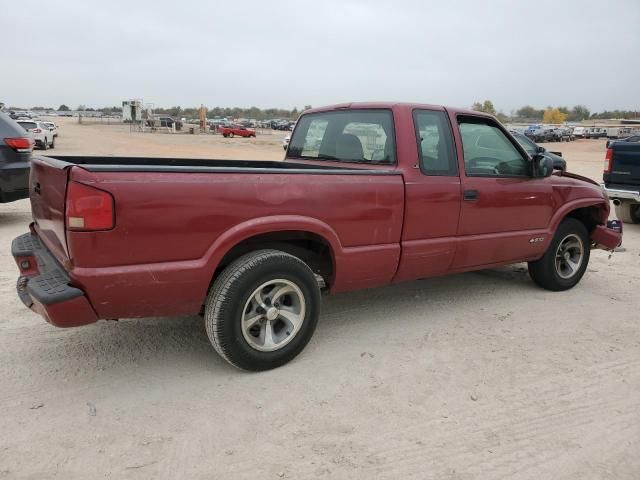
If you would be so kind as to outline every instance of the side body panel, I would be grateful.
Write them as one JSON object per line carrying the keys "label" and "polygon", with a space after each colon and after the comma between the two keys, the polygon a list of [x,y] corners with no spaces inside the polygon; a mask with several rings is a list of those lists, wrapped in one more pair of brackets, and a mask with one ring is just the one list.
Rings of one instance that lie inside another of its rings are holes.
{"label": "side body panel", "polygon": [[110,192],[116,200],[116,228],[105,232],[67,232],[68,251],[73,268],[69,273],[76,284],[85,290],[100,317],[108,318],[162,315],[195,314],[201,307],[217,264],[228,250],[244,239],[260,234],[281,231],[304,231],[322,236],[332,248],[334,265],[333,292],[383,285],[390,282],[396,270],[400,252],[400,238],[403,219],[404,192],[402,175],[342,175],[231,173],[92,172],[74,167],[69,175],[72,179]]}

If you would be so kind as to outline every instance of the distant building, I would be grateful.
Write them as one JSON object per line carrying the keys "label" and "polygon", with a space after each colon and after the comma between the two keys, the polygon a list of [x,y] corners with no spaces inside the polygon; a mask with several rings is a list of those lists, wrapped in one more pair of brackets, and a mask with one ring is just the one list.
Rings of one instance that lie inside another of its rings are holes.
{"label": "distant building", "polygon": [[123,122],[132,123],[136,123],[142,121],[144,117],[145,113],[145,108],[142,99],[130,99],[122,102],[122,116]]}

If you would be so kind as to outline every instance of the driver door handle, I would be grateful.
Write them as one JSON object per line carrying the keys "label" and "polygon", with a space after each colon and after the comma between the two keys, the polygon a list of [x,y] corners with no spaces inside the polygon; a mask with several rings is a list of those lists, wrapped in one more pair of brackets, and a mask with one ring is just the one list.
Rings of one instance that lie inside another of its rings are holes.
{"label": "driver door handle", "polygon": [[477,200],[478,196],[478,191],[476,190],[465,190],[463,193],[463,200],[466,201],[473,201]]}

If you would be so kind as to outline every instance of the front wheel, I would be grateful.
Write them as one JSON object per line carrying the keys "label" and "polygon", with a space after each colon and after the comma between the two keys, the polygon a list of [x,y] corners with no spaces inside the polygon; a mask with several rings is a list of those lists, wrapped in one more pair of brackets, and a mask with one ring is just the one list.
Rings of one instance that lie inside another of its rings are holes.
{"label": "front wheel", "polygon": [[205,305],[205,321],[207,334],[216,351],[227,361],[238,368],[253,371],[267,370],[283,365],[297,356],[307,344],[315,330],[319,314],[320,293],[317,281],[311,269],[299,258],[278,250],[259,250],[244,255],[229,265],[215,281]]}
{"label": "front wheel", "polygon": [[548,290],[555,291],[567,290],[573,287],[580,281],[586,270],[590,256],[590,240],[585,224],[573,218],[565,218],[558,228],[547,250],[542,258],[528,264],[529,273],[533,281],[538,285]]}
{"label": "front wheel", "polygon": [[56,136],[55,138],[55,135],[52,139],[50,147],[51,149],[55,149]]}
{"label": "front wheel", "polygon": [[621,201],[620,205],[615,205],[615,209],[616,215],[623,223],[636,224],[640,223],[640,204],[627,201]]}
{"label": "front wheel", "polygon": [[48,140],[45,136],[43,143],[42,149],[44,150],[48,150],[49,145]]}

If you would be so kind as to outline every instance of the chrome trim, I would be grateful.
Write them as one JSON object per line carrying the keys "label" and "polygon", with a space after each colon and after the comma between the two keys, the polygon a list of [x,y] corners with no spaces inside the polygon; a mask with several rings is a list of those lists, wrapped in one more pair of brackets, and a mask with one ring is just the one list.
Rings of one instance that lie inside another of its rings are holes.
{"label": "chrome trim", "polygon": [[633,200],[640,203],[640,191],[635,190],[625,190],[608,188],[605,186],[604,188],[608,195],[610,199],[628,199]]}

